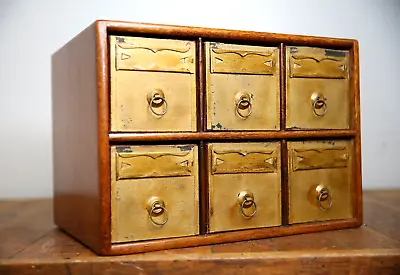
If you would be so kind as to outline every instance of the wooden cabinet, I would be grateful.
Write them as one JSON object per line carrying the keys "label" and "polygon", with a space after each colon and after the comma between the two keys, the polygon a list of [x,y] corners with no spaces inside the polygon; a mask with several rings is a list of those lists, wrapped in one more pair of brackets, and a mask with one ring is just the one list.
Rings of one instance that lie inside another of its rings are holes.
{"label": "wooden cabinet", "polygon": [[99,254],[116,255],[312,232],[355,227],[362,224],[360,117],[359,98],[358,43],[354,40],[199,28],[110,21],[97,21],[52,55],[54,175],[54,215],[56,224]]}

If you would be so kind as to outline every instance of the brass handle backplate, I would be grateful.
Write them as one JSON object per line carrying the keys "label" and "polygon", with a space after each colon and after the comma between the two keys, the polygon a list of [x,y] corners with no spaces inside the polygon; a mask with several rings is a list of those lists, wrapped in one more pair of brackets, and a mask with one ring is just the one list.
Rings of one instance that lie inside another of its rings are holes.
{"label": "brass handle backplate", "polygon": [[332,205],[333,202],[332,197],[330,190],[326,186],[322,185],[318,185],[315,189],[316,194],[316,198],[320,209],[324,211],[331,209]]}
{"label": "brass handle backplate", "polygon": [[318,93],[314,93],[311,95],[311,99],[314,116],[315,115],[319,117],[320,117],[324,116],[327,112],[328,108],[327,103],[327,98],[325,98],[322,94]]}
{"label": "brass handle backplate", "polygon": [[[161,198],[157,197],[152,197],[148,200],[147,207],[148,215],[151,222],[156,225],[161,226],[165,225],[167,223],[168,219],[168,213],[166,209],[165,203]],[[164,217],[161,222],[157,221],[155,218],[160,216]]]}
{"label": "brass handle backplate", "polygon": [[[241,214],[246,218],[250,219],[251,218],[255,215],[257,211],[257,207],[253,193],[249,191],[243,191],[238,194],[238,203],[240,207]],[[245,208],[246,209],[248,209],[251,208],[253,209],[251,213],[252,214],[246,214]]]}
{"label": "brass handle backplate", "polygon": [[251,115],[253,106],[252,105],[251,98],[250,94],[246,93],[237,93],[235,97],[235,111],[238,116],[243,119],[246,119]]}
{"label": "brass handle backplate", "polygon": [[[164,93],[161,89],[157,89],[147,94],[147,101],[149,105],[149,108],[150,112],[156,116],[160,117],[166,114],[168,110],[168,104]],[[164,106],[163,111],[159,112],[156,112],[156,109],[161,108]]]}

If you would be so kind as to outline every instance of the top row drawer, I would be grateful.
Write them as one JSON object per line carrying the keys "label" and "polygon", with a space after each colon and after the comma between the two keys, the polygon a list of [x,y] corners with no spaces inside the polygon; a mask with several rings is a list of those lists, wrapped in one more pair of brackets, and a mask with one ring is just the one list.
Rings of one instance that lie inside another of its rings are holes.
{"label": "top row drawer", "polygon": [[[198,55],[195,41],[133,37],[110,36],[111,81],[111,132],[168,132],[197,131],[198,108],[196,86]],[[205,108],[207,130],[214,131],[245,130],[280,130],[280,75],[279,48],[272,47],[251,46],[205,42],[205,64],[199,64],[205,67],[206,99]],[[350,118],[349,74],[348,70],[349,58],[348,51],[341,51],[317,48],[301,47],[287,47],[286,58],[286,103],[286,128],[301,129],[348,129]]]}

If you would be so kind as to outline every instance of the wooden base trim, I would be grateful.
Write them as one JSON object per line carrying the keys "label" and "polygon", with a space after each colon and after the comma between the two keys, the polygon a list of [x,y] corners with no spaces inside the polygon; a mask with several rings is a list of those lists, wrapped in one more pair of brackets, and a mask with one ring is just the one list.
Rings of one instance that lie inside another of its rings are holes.
{"label": "wooden base trim", "polygon": [[356,219],[349,219],[347,220],[342,220],[322,222],[318,222],[306,224],[298,224],[285,227],[275,227],[255,229],[218,233],[186,237],[156,240],[119,244],[113,244],[109,253],[102,255],[120,255],[138,253],[154,251],[168,249],[189,247],[223,243],[243,241],[282,236],[333,230],[351,228],[361,226],[362,223]]}

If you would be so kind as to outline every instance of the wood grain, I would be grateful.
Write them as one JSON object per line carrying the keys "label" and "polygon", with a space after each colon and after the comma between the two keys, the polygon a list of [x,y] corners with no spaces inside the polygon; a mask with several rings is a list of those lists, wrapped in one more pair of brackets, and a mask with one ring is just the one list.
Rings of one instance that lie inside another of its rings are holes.
{"label": "wood grain", "polygon": [[28,246],[30,245],[47,234],[48,230],[54,227],[52,219],[53,212],[52,205],[52,201],[48,200],[32,200],[30,201],[18,200],[12,201],[0,201],[0,260],[10,258],[22,251]]}
{"label": "wood grain", "polygon": [[[0,256],[0,274],[91,274],[133,274],[142,272],[148,274],[176,274],[177,267],[185,274],[203,274],[204,272],[214,274],[241,274],[248,269],[257,274],[294,274],[300,272],[310,274],[397,274],[400,269],[400,240],[391,238],[391,234],[396,233],[398,229],[400,193],[400,190],[365,191],[365,215],[366,225],[355,229],[339,230],[249,241],[179,249],[163,250],[156,252],[114,257],[100,257],[77,241],[51,225],[51,200],[11,202],[0,202],[0,237],[2,241],[2,251],[11,251],[18,240],[22,240],[20,252]],[[16,229],[24,227],[25,239],[20,239],[21,231],[8,229]],[[38,234],[44,237],[31,238]],[[381,215],[390,211],[392,215]]]}
{"label": "wood grain", "polygon": [[98,120],[97,71],[96,36],[96,27],[95,23],[82,32],[52,56],[52,88],[53,140],[54,184],[54,213],[55,223],[89,245],[96,251],[100,251],[101,213],[100,206],[101,194],[99,188],[99,161]]}
{"label": "wood grain", "polygon": [[323,138],[330,137],[328,138],[354,137],[357,133],[353,130],[305,130],[303,131],[276,131],[266,132],[262,131],[258,132],[221,132],[213,133],[215,132],[179,133],[110,133],[109,136],[110,142],[119,143],[151,141],[178,141],[183,140],[192,141],[201,140],[205,141],[214,140],[222,140],[227,141],[231,140],[272,139],[305,139],[303,138],[314,139]]}
{"label": "wood grain", "polygon": [[400,201],[397,190],[387,190],[379,192],[373,191],[368,191],[364,192],[364,201],[363,208],[366,214],[365,220],[365,224],[369,227],[388,236],[393,239],[400,241],[400,231],[398,230],[400,227]]}
{"label": "wood grain", "polygon": [[107,28],[110,33],[116,33],[121,32],[125,33],[148,34],[161,37],[183,37],[188,39],[193,38],[202,37],[209,40],[231,41],[262,44],[267,44],[267,45],[283,43],[287,45],[305,46],[312,45],[316,47],[323,47],[341,49],[351,49],[355,40],[349,39],[309,36],[286,34],[281,34],[264,32],[246,31],[241,31],[225,29],[204,28],[191,26],[163,25],[158,24],[144,23],[117,21],[99,20],[107,25]]}
{"label": "wood grain", "polygon": [[354,215],[361,223],[363,219],[362,186],[362,165],[361,130],[361,125],[360,96],[359,63],[359,48],[358,41],[354,41],[354,42],[351,54],[352,54],[352,65],[350,73],[352,77],[350,84],[350,88],[353,94],[353,118],[352,123],[354,127],[356,134],[354,138],[355,142],[354,159],[354,194],[353,192],[354,200]]}
{"label": "wood grain", "polygon": [[110,252],[111,246],[111,187],[110,180],[111,176],[110,153],[110,144],[108,135],[110,130],[109,93],[109,75],[110,71],[109,58],[109,48],[107,36],[108,35],[105,22],[97,21],[96,24],[96,48],[97,84],[97,97],[98,133],[98,150],[99,156],[98,160],[99,176],[99,193],[101,205],[100,212],[100,228],[101,234],[100,239],[101,253],[105,254]]}

